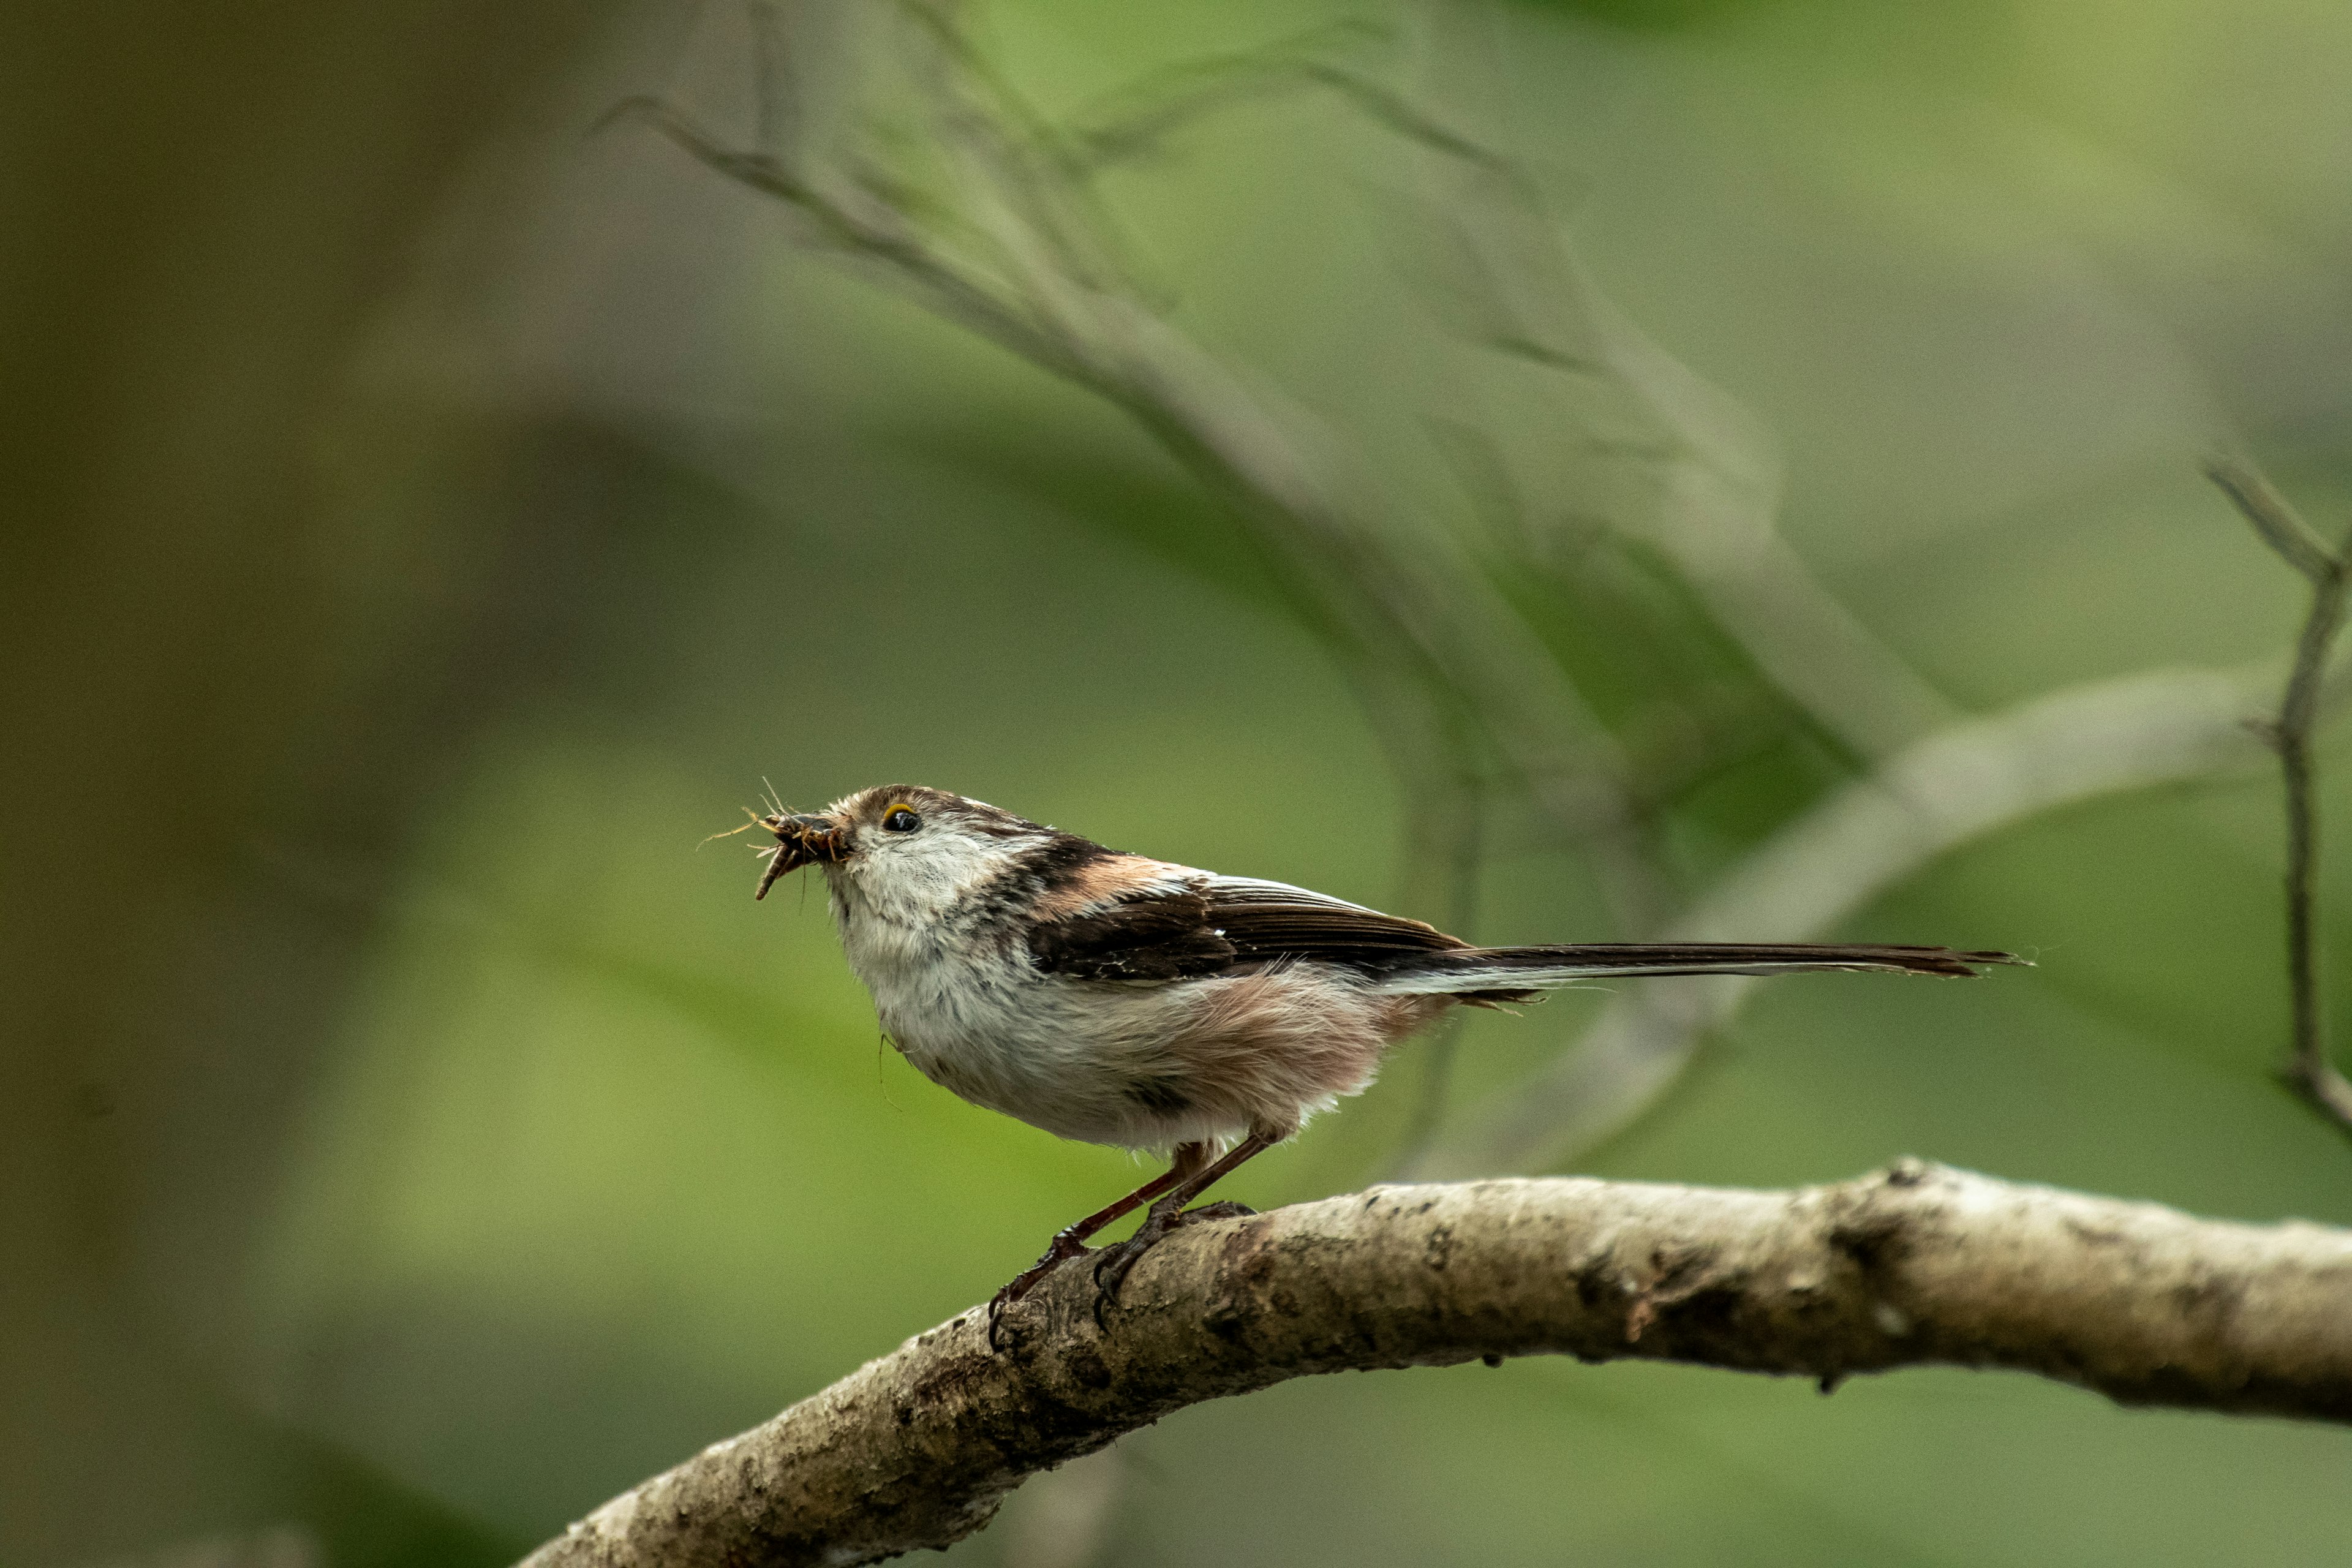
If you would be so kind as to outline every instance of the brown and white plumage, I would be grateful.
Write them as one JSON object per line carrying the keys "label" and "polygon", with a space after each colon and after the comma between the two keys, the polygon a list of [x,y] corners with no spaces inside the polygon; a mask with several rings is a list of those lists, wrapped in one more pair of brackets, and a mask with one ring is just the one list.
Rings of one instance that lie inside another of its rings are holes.
{"label": "brown and white plumage", "polygon": [[[1371,1081],[1386,1051],[1454,1005],[1529,1000],[1548,990],[1598,977],[1855,970],[1964,977],[2011,955],[1935,947],[1801,944],[1573,944],[1478,948],[1426,924],[1281,883],[1226,876],[1120,852],[944,791],[894,784],[856,793],[815,816],[760,818],[779,841],[759,890],[800,865],[822,865],[848,963],[872,993],[885,1030],[913,1066],[960,1096],[1066,1138],[1175,1153],[1177,1171],[1121,1203],[1166,1187],[1177,1205],[1154,1207],[1160,1233],[1207,1181]],[[1124,1207],[1118,1204],[1066,1232],[1038,1268],[1048,1267]]]}

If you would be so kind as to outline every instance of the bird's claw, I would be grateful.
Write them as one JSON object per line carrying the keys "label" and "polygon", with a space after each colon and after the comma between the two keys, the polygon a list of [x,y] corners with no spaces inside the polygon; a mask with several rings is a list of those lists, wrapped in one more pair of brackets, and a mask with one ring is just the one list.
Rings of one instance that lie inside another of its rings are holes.
{"label": "bird's claw", "polygon": [[1001,1322],[1005,1310],[1026,1296],[1046,1276],[1067,1260],[1085,1255],[1089,1249],[1066,1232],[1057,1235],[1039,1259],[1001,1288],[989,1301],[987,1311],[987,1338],[992,1352],[1001,1353],[1003,1348],[1001,1336]]}
{"label": "bird's claw", "polygon": [[[1183,1226],[1206,1221],[1252,1216],[1258,1212],[1236,1202],[1218,1201],[1183,1211],[1153,1209],[1131,1238],[1097,1251],[1094,1277],[1098,1290],[1093,1310],[1098,1328],[1108,1329],[1108,1311],[1129,1271],[1150,1247]],[[987,1341],[992,1353],[1003,1352],[1003,1321],[1007,1309],[1025,1297],[1048,1275],[1066,1262],[1090,1253],[1073,1230],[1057,1234],[1041,1258],[998,1289],[987,1307]]]}
{"label": "bird's claw", "polygon": [[1129,1240],[1100,1249],[1093,1270],[1097,1294],[1093,1310],[1097,1327],[1108,1331],[1108,1311],[1114,1306],[1126,1277],[1147,1251],[1180,1228],[1194,1224],[1224,1219],[1255,1216],[1258,1211],[1235,1202],[1219,1201],[1180,1212],[1154,1209]]}

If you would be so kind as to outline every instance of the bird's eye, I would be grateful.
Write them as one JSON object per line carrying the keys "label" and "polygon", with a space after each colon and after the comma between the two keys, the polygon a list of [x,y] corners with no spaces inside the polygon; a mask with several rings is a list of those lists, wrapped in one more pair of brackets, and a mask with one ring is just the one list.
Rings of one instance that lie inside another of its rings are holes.
{"label": "bird's eye", "polygon": [[904,805],[898,805],[891,808],[882,819],[881,826],[886,831],[901,834],[913,832],[921,826],[921,819],[914,811]]}

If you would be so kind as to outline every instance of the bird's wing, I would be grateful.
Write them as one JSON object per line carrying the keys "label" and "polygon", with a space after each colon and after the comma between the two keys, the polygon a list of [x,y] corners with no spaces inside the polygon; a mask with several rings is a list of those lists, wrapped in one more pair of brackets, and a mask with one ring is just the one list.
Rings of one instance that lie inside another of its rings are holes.
{"label": "bird's wing", "polygon": [[1286,884],[1252,879],[1212,876],[1203,889],[1213,920],[1244,958],[1258,960],[1289,957],[1312,958],[1360,967],[1381,967],[1404,953],[1456,950],[1467,944],[1429,925]]}
{"label": "bird's wing", "polygon": [[1930,947],[1846,944],[1611,943],[1476,949],[1428,925],[1281,883],[1231,877],[1107,852],[1062,877],[1045,891],[1030,940],[1031,956],[1043,973],[1095,980],[1171,981],[1290,961],[1317,961],[1354,970],[1391,994],[1454,995],[1471,1001],[1525,1000],[1540,992],[1592,978],[1643,975],[1764,974],[1811,971],[1874,971],[1968,977],[1980,966],[2021,963],[2009,953]]}
{"label": "bird's wing", "polygon": [[1371,972],[1383,969],[1403,953],[1452,950],[1464,944],[1432,927],[1287,885],[1251,879],[1223,877],[1157,862],[1140,861],[1123,870],[1125,885],[1033,929],[1028,946],[1040,970],[1071,978],[1156,981],[1194,977],[1287,959],[1313,959]]}

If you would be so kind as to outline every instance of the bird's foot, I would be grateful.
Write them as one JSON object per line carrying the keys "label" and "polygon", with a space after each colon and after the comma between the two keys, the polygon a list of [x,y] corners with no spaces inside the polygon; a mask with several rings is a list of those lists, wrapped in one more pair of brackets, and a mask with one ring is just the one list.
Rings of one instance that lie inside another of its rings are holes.
{"label": "bird's foot", "polygon": [[1071,1230],[1058,1233],[1038,1261],[1020,1273],[997,1291],[987,1307],[988,1342],[992,1352],[1001,1352],[1003,1348],[999,1332],[1003,1311],[1029,1293],[1045,1277],[1066,1261],[1087,1254],[1088,1250]]}
{"label": "bird's foot", "polygon": [[1115,1304],[1124,1279],[1146,1252],[1180,1228],[1194,1224],[1224,1219],[1254,1216],[1258,1211],[1238,1203],[1220,1200],[1183,1211],[1154,1207],[1129,1240],[1101,1248],[1093,1272],[1097,1290],[1094,1310],[1097,1326],[1108,1329],[1108,1310]]}

